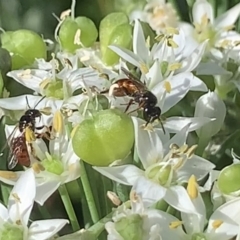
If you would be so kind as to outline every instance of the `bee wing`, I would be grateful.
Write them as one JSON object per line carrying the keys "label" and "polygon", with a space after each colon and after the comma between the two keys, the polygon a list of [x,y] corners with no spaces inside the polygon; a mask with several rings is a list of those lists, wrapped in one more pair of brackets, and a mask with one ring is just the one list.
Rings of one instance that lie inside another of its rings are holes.
{"label": "bee wing", "polygon": [[133,82],[134,82],[134,83],[139,90],[147,90],[147,86],[143,83],[137,78],[126,69],[122,67],[121,68],[121,69],[126,76]]}
{"label": "bee wing", "polygon": [[17,158],[13,152],[14,151],[10,151],[10,156],[9,154],[7,163],[8,167],[9,171],[10,170],[14,168],[17,164],[18,163],[18,159]]}

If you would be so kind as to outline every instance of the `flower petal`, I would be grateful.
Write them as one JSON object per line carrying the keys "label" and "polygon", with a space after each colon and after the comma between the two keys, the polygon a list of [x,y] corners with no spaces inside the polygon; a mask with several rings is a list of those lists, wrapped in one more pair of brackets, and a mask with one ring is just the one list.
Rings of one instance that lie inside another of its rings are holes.
{"label": "flower petal", "polygon": [[150,180],[143,176],[139,178],[138,179],[133,186],[132,190],[136,192],[136,194],[140,196],[144,205],[144,207],[148,207],[157,202],[158,201],[163,199],[166,193],[167,189],[164,187]]}
{"label": "flower petal", "polygon": [[60,181],[54,180],[49,180],[44,182],[40,182],[39,178],[38,180],[37,178],[36,194],[35,201],[41,205],[43,205],[46,200],[57,190],[60,185]]}
{"label": "flower petal", "polygon": [[33,207],[34,199],[36,195],[36,183],[34,173],[32,169],[28,169],[22,174],[18,180],[13,188],[9,197],[8,207],[10,219],[15,223],[20,220],[21,220],[23,225],[27,227],[27,225],[32,208]]}
{"label": "flower petal", "polygon": [[146,62],[149,54],[148,50],[146,46],[145,38],[143,32],[140,22],[137,19],[135,22],[133,34],[133,52],[137,55],[138,55],[140,59],[144,62]]}
{"label": "flower petal", "polygon": [[240,3],[230,9],[226,12],[221,15],[215,19],[214,24],[216,28],[222,28],[230,26],[234,24],[239,17],[240,13]]}
{"label": "flower petal", "polygon": [[9,216],[8,215],[8,210],[4,205],[0,203],[0,225],[1,227],[3,223],[7,221],[8,221]]}
{"label": "flower petal", "polygon": [[69,223],[69,221],[65,219],[52,219],[50,220],[44,220],[34,221],[30,226],[28,234],[28,240],[36,240],[43,239],[41,240],[48,239],[53,236],[59,231],[67,224]]}
{"label": "flower petal", "polygon": [[129,50],[127,49],[122,48],[118,46],[112,45],[108,46],[110,49],[116,53],[122,58],[135,66],[140,68],[141,67],[140,65],[140,61],[139,57]]}
{"label": "flower petal", "polygon": [[135,144],[138,155],[143,165],[144,169],[145,169],[153,164],[157,163],[157,162],[162,160],[163,156],[162,142],[161,141],[159,137],[155,131],[152,131],[144,130],[141,126],[145,124],[145,123],[146,122],[141,119],[135,117],[131,117],[134,125],[135,135]]}
{"label": "flower petal", "polygon": [[210,21],[210,23],[213,23],[214,15],[212,6],[208,1],[204,0],[198,0],[194,3],[192,11],[193,19],[193,23],[199,23],[199,25],[202,21],[202,17],[206,16]]}
{"label": "flower petal", "polygon": [[164,125],[165,128],[171,133],[175,133],[179,131],[184,127],[190,123],[191,123],[190,127],[189,128],[189,132],[194,131],[200,128],[207,123],[214,120],[215,119],[212,119],[204,117],[171,117],[167,119]]}
{"label": "flower petal", "polygon": [[103,175],[115,181],[125,185],[132,185],[136,182],[139,177],[144,175],[144,172],[140,169],[133,165],[129,165],[131,164],[127,165],[112,167],[94,167],[92,168],[99,172]]}

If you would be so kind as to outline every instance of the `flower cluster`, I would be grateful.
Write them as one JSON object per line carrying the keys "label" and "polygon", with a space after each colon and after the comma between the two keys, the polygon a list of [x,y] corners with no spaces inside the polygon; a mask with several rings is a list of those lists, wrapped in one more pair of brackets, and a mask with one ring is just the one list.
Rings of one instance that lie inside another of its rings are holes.
{"label": "flower cluster", "polygon": [[163,0],[149,0],[141,10],[132,11],[129,16],[122,12],[113,12],[101,20],[99,31],[92,20],[84,16],[74,17],[75,0],[70,10],[64,11],[59,18],[55,33],[55,52],[47,51],[46,41],[30,30],[5,31],[1,35],[2,48],[0,52],[9,64],[8,71],[0,71],[0,100],[1,128],[6,137],[2,144],[0,179],[1,183],[0,226],[0,239],[30,240],[35,239],[93,239],[125,240],[190,239],[219,239],[223,240],[240,239],[240,192],[239,175],[240,167],[237,149],[232,150],[240,132],[235,123],[239,116],[239,72],[240,34],[232,28],[240,14],[240,3],[214,19],[213,6],[206,0],[196,0],[192,7],[192,23],[182,22],[174,6]]}

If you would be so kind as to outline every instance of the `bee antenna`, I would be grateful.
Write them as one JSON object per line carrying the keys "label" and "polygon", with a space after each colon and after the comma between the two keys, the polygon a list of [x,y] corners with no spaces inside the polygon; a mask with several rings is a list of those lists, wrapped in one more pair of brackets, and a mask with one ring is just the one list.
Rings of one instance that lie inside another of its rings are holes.
{"label": "bee antenna", "polygon": [[163,124],[160,118],[159,117],[159,121],[163,130],[164,136],[166,133],[166,132]]}
{"label": "bee antenna", "polygon": [[30,104],[29,106],[29,102],[27,96],[26,97],[26,102],[29,109],[31,109]]}
{"label": "bee antenna", "polygon": [[45,98],[47,97],[45,96],[44,96],[35,104],[34,109],[35,109],[41,101]]}

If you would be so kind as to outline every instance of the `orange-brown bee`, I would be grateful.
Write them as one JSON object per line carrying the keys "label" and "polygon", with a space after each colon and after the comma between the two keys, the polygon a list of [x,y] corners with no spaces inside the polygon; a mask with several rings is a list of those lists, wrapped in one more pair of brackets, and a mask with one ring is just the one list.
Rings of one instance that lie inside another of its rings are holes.
{"label": "orange-brown bee", "polygon": [[139,79],[135,78],[131,73],[124,68],[121,68],[127,77],[127,78],[120,79],[113,83],[109,90],[109,95],[112,95],[116,97],[128,96],[132,98],[127,105],[125,112],[127,112],[130,106],[134,103],[138,103],[138,107],[134,110],[128,113],[130,113],[136,111],[140,109],[143,109],[143,117],[146,122],[145,126],[146,126],[150,123],[152,123],[156,120],[159,120],[162,126],[164,132],[165,134],[165,130],[162,123],[160,118],[161,114],[161,110],[160,107],[156,106],[158,101],[156,96],[150,91],[147,89],[146,85],[142,83]]}
{"label": "orange-brown bee", "polygon": [[[38,138],[46,137],[44,138],[50,139],[49,134],[49,127],[44,125],[42,126],[36,127],[36,118],[41,118],[42,114],[40,110],[35,109],[36,107],[45,97],[42,97],[39,101],[34,108],[30,108],[27,97],[26,100],[29,108],[22,116],[7,140],[7,144],[8,144],[10,149],[10,153],[7,160],[8,169],[12,169],[18,164],[28,167],[31,165],[30,155],[32,155],[36,158],[33,147],[31,142]],[[36,130],[40,130],[47,127],[47,131],[42,133],[37,133]],[[17,131],[19,131],[19,135],[15,136]]]}

